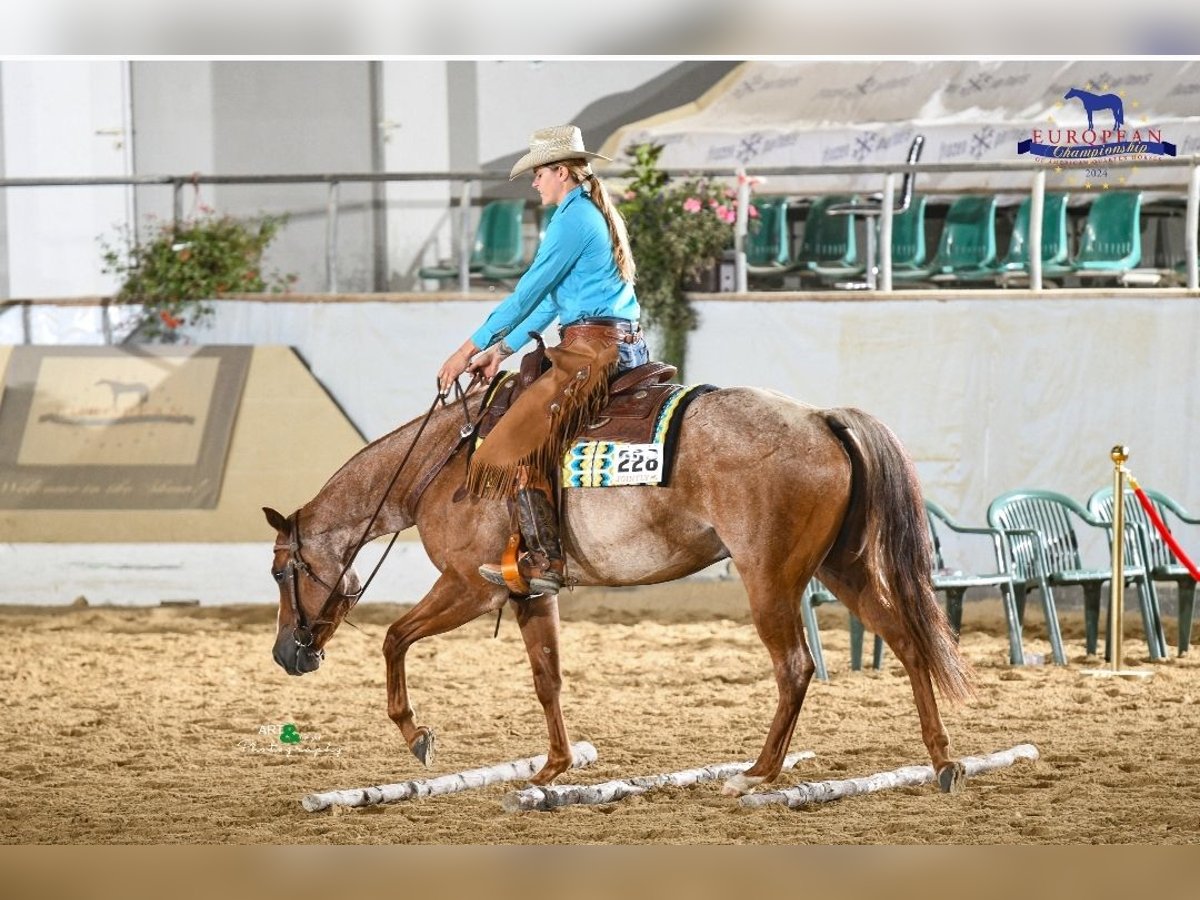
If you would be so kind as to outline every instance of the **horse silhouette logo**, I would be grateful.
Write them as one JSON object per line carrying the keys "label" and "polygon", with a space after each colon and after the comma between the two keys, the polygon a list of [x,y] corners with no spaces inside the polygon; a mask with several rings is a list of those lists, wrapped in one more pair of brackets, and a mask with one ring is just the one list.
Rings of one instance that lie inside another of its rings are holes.
{"label": "horse silhouette logo", "polygon": [[146,403],[149,397],[150,389],[147,384],[140,382],[123,382],[111,379],[100,379],[95,382],[96,385],[108,385],[112,393],[112,403],[115,408],[120,394],[133,394],[138,398],[136,405],[142,405]]}
{"label": "horse silhouette logo", "polygon": [[1123,100],[1117,95],[1112,93],[1099,95],[1075,88],[1071,88],[1064,96],[1064,100],[1078,99],[1083,106],[1087,116],[1089,129],[1094,130],[1093,118],[1095,113],[1102,110],[1109,110],[1113,116],[1114,129],[1120,129],[1124,124]]}

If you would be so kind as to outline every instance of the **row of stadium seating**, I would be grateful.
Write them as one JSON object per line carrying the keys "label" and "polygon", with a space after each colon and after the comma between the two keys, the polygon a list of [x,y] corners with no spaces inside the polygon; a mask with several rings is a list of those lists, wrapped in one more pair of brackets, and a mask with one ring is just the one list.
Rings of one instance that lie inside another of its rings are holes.
{"label": "row of stadium seating", "polygon": [[[948,206],[933,256],[928,254],[926,236],[927,196],[916,195],[905,210],[894,215],[891,244],[893,286],[1027,286],[1029,282],[1030,199],[1026,197],[1015,209],[1007,249],[1002,253],[997,242],[997,196],[970,195],[957,198]],[[1142,192],[1110,191],[1098,194],[1090,203],[1076,247],[1071,248],[1067,193],[1047,192],[1044,200],[1041,243],[1042,274],[1051,284],[1069,279],[1085,282],[1104,280],[1125,285],[1176,284],[1183,282],[1184,264],[1165,269],[1142,268]],[[858,249],[854,216],[842,214],[853,198],[845,195],[819,196],[808,207],[799,244],[793,247],[789,198],[756,198],[758,226],[745,242],[749,274],[760,284],[782,283],[783,276],[797,276],[801,286],[862,287],[867,263]]]}
{"label": "row of stadium seating", "polygon": [[[1006,251],[1001,255],[997,239],[997,198],[993,195],[967,195],[953,201],[946,212],[933,255],[927,253],[927,197],[915,194],[905,210],[894,215],[891,240],[893,285],[933,287],[947,285],[1019,287],[1029,284],[1029,197],[1016,206]],[[759,288],[780,287],[788,275],[802,287],[863,287],[868,261],[859,253],[855,213],[844,214],[855,198],[847,194],[818,197],[807,206],[800,243],[793,245],[791,215],[795,204],[787,197],[754,199],[757,225],[748,235],[745,246],[749,274]],[[1047,192],[1042,217],[1042,275],[1049,285],[1070,279],[1086,282],[1101,280],[1127,285],[1180,284],[1185,279],[1183,262],[1166,269],[1142,268],[1142,192],[1112,191],[1099,194],[1090,202],[1077,246],[1071,247],[1067,193]],[[484,205],[476,231],[468,272],[474,281],[513,282],[527,269],[533,254],[526,251],[523,221],[527,204],[522,200],[496,200]],[[419,277],[446,284],[459,280],[461,271],[454,260],[419,269]],[[555,210],[549,206],[537,217],[539,243]],[[874,219],[866,220],[865,228],[876,228]]]}

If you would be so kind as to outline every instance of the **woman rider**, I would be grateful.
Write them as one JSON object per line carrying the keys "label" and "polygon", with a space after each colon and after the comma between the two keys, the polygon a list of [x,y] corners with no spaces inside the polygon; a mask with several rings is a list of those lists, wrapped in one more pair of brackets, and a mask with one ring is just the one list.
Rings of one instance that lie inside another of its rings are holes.
{"label": "woman rider", "polygon": [[[512,497],[527,551],[519,566],[532,594],[557,594],[565,577],[552,474],[560,464],[564,442],[606,402],[610,376],[648,361],[648,352],[638,325],[640,310],[634,291],[635,269],[624,221],[588,161],[608,158],[585,150],[580,130],[572,124],[535,130],[527,152],[511,169],[510,181],[529,170],[543,205],[557,207],[531,265],[512,292],[442,366],[437,377],[443,394],[463,372],[478,372],[491,379],[504,358],[516,352],[557,318],[560,323],[560,344],[545,351],[552,367],[528,386],[472,456],[468,472],[468,489],[477,497]],[[500,565],[481,565],[480,574],[490,582],[508,587]]]}

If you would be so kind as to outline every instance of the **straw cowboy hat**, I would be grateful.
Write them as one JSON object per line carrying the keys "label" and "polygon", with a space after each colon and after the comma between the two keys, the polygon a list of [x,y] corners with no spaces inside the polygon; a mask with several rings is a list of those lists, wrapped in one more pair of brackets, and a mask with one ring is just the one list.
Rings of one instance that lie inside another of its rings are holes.
{"label": "straw cowboy hat", "polygon": [[579,158],[612,161],[609,157],[585,150],[580,129],[574,125],[561,125],[535,130],[531,136],[529,144],[529,152],[517,161],[510,172],[510,180],[516,179],[522,173],[553,162]]}

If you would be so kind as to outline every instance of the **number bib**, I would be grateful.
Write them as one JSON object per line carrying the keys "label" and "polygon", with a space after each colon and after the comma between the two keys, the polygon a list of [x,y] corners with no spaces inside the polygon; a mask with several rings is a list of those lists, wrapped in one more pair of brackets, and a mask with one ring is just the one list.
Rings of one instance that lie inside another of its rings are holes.
{"label": "number bib", "polygon": [[626,484],[658,484],[662,482],[663,462],[663,447],[659,444],[616,444],[615,449],[615,471],[613,475],[612,483],[617,485]]}

